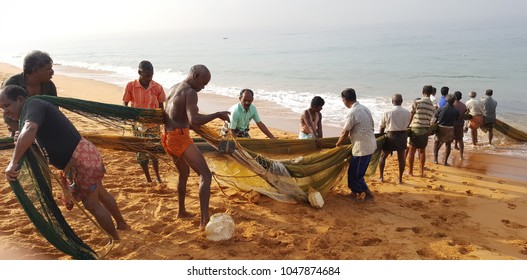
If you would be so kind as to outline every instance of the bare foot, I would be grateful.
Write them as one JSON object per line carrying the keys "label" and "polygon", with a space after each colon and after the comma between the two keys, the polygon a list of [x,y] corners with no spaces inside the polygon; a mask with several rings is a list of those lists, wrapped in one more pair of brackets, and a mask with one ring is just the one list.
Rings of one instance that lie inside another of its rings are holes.
{"label": "bare foot", "polygon": [[371,194],[366,194],[364,200],[364,202],[374,202],[374,196]]}
{"label": "bare foot", "polygon": [[383,177],[381,177],[377,180],[380,182],[383,182]]}
{"label": "bare foot", "polygon": [[420,175],[420,177],[425,177],[424,173],[422,172]]}
{"label": "bare foot", "polygon": [[194,215],[185,211],[184,209],[183,211],[179,211],[177,217],[178,218],[184,219],[194,217]]}
{"label": "bare foot", "polygon": [[444,164],[444,166],[450,166],[450,163],[449,165],[446,161]]}
{"label": "bare foot", "polygon": [[116,228],[119,230],[125,230],[123,231],[129,230],[132,228],[125,222],[121,222],[123,223],[118,223]]}
{"label": "bare foot", "polygon": [[210,220],[210,218],[209,218],[205,220],[201,220],[200,223],[200,228],[201,230],[205,230],[206,226]]}

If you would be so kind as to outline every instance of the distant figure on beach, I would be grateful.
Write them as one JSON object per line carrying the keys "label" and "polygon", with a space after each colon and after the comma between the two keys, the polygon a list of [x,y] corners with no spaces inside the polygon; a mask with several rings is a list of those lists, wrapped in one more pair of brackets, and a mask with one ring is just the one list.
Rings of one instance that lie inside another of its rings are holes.
{"label": "distant figure on beach", "polygon": [[200,177],[199,193],[200,203],[200,226],[203,230],[210,219],[209,211],[210,187],[212,176],[211,172],[204,157],[193,142],[189,134],[189,129],[195,127],[203,125],[217,118],[226,121],[230,120],[228,111],[223,111],[205,115],[198,113],[198,97],[197,93],[203,89],[209,82],[211,78],[211,74],[208,68],[203,65],[194,65],[191,68],[185,80],[175,85],[170,89],[165,110],[164,123],[164,127],[165,131],[162,135],[162,145],[169,156],[171,156],[179,174],[177,190],[178,190],[178,218],[184,218],[192,216],[186,210],[185,206],[186,186],[190,171],[189,167],[197,173]]}
{"label": "distant figure on beach", "polygon": [[[15,120],[23,119],[25,123],[15,140],[15,146],[12,158],[5,171],[6,178],[11,181],[16,180],[20,174],[19,161],[35,140],[45,150],[50,163],[52,165],[61,171],[61,183],[64,191],[63,198],[64,205],[70,210],[73,206],[73,202],[70,198],[68,191],[76,201],[81,201],[87,210],[94,216],[101,228],[115,239],[119,241],[119,236],[112,220],[114,218],[118,229],[124,230],[129,228],[122,215],[113,196],[103,186],[102,179],[106,170],[99,152],[93,144],[81,136],[75,127],[56,106],[41,99],[29,99],[27,93],[22,87],[11,85],[2,89],[0,93],[0,106],[7,116]],[[21,115],[24,109],[25,115]]]}
{"label": "distant figure on beach", "polygon": [[23,66],[23,72],[13,76],[8,79],[2,84],[2,88],[8,85],[17,85],[25,89],[29,96],[40,95],[44,95],[57,96],[57,90],[54,83],[51,80],[54,74],[53,65],[53,61],[48,53],[36,50],[27,54],[24,59]]}
{"label": "distant figure on beach", "polygon": [[434,147],[434,163],[438,164],[438,152],[444,142],[446,146],[444,161],[444,165],[448,167],[448,158],[451,152],[451,144],[454,139],[454,126],[459,117],[459,111],[454,107],[454,103],[456,99],[455,95],[449,94],[446,96],[447,104],[438,110],[435,115],[436,123],[438,124],[438,128],[435,136]]}
{"label": "distant figure on beach", "polygon": [[438,99],[436,97],[437,89],[436,87],[432,87],[432,92],[430,98],[433,104],[437,111],[438,107]]}
{"label": "distant figure on beach", "polygon": [[473,146],[478,144],[477,133],[477,129],[480,128],[483,123],[483,105],[481,101],[476,99],[477,94],[475,91],[471,91],[469,94],[470,99],[466,103],[466,107],[468,112],[471,116],[470,120],[467,121],[468,125],[468,129],[470,129],[471,137]]}
{"label": "distant figure on beach", "polygon": [[494,125],[496,121],[496,112],[497,102],[492,97],[493,93],[493,89],[487,89],[485,94],[486,96],[482,98],[481,103],[482,101],[483,113],[483,124],[481,128],[484,132],[488,132],[489,144],[490,145],[492,144],[493,136],[493,131]]}
{"label": "distant figure on beach", "polygon": [[407,144],[407,129],[410,123],[411,113],[406,109],[402,107],[403,98],[401,94],[395,94],[392,98],[393,107],[389,110],[383,113],[380,123],[380,133],[382,134],[386,132],[386,139],[379,164],[380,172],[380,182],[384,181],[384,170],[387,157],[395,151],[397,152],[399,171],[399,184],[403,184],[402,177],[405,166],[405,152]]}
{"label": "distant figure on beach", "polygon": [[447,96],[449,92],[449,88],[445,86],[441,88],[441,97],[439,101],[438,102],[438,107],[436,108],[441,108],[445,106],[447,102],[446,100],[446,96]]}
{"label": "distant figure on beach", "polygon": [[[139,63],[138,70],[139,78],[133,81],[131,81],[126,85],[123,97],[124,106],[128,106],[131,102],[131,107],[149,109],[163,109],[163,103],[166,99],[165,91],[161,85],[153,80],[154,69],[151,62],[144,60]],[[159,172],[159,165],[157,157],[154,155],[143,152],[137,152],[137,160],[141,167],[145,175],[148,182],[152,182],[149,170],[149,161],[151,161],[158,183],[162,182]],[[155,124],[149,125],[138,123],[136,123],[133,130],[134,136],[140,137],[159,138],[161,133],[160,130],[160,126]]]}
{"label": "distant figure on beach", "polygon": [[320,146],[319,138],[323,138],[322,125],[322,116],[320,112],[322,109],[325,103],[324,99],[319,96],[315,96],[311,101],[310,108],[305,110],[300,119],[300,130],[298,138],[301,139],[315,139],[317,146]]}
{"label": "distant figure on beach", "polygon": [[270,132],[266,125],[262,122],[258,114],[256,107],[252,103],[254,99],[254,92],[250,89],[244,89],[240,91],[239,98],[240,102],[234,105],[229,109],[231,116],[230,115],[231,121],[225,124],[225,125],[222,129],[222,135],[227,135],[229,131],[236,137],[246,138],[250,138],[249,129],[249,124],[251,120],[254,120],[259,129],[270,139],[275,139],[274,135]]}
{"label": "distant figure on beach", "polygon": [[458,118],[454,124],[454,148],[460,151],[460,158],[464,160],[464,144],[463,140],[464,132],[464,122],[465,124],[464,116],[467,112],[467,108],[465,104],[461,101],[462,97],[462,93],[459,91],[455,91],[454,94],[455,100],[453,106],[458,110],[459,114]]}
{"label": "distant figure on beach", "polygon": [[408,174],[413,176],[414,159],[416,150],[418,151],[420,164],[420,176],[424,177],[424,167],[426,159],[426,147],[428,143],[428,138],[430,134],[430,128],[431,120],[435,112],[435,108],[430,98],[433,86],[429,85],[424,85],[422,92],[422,97],[414,101],[411,112],[411,122],[410,126],[411,130],[409,138],[408,160],[409,166]]}
{"label": "distant figure on beach", "polygon": [[349,162],[348,173],[348,186],[351,190],[351,197],[353,201],[358,201],[360,195],[364,194],[364,201],[374,201],[374,196],[368,187],[364,178],[366,172],[373,153],[377,148],[376,139],[374,133],[374,122],[370,110],[366,107],[357,101],[355,89],[347,88],[341,94],[342,100],[345,106],[351,109],[348,114],[343,130],[335,146],[340,146],[346,139],[349,136],[352,145],[352,156]]}

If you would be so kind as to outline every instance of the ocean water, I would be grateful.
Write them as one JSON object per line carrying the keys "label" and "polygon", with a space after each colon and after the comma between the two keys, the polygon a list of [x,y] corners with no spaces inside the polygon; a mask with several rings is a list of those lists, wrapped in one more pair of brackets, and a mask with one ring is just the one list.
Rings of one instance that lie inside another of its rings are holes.
{"label": "ocean water", "polygon": [[[451,92],[458,90],[463,93],[463,101],[468,100],[468,92],[475,90],[481,98],[487,88],[492,88],[498,104],[498,118],[527,132],[527,102],[524,94],[527,87],[527,23],[463,26],[364,26],[351,29],[313,30],[298,32],[270,31],[266,32],[198,33],[194,34],[171,32],[132,35],[116,34],[95,38],[52,40],[45,42],[19,44],[15,42],[1,44],[0,60],[21,67],[23,58],[28,51],[36,49],[48,52],[57,64],[74,67],[67,72],[59,74],[90,78],[123,86],[130,80],[137,78],[137,66],[140,60],[150,60],[155,68],[154,79],[167,89],[184,79],[189,68],[195,64],[204,64],[212,71],[212,80],[204,91],[234,97],[243,87],[255,90],[255,98],[275,102],[299,114],[309,106],[311,98],[318,94],[327,101],[323,111],[324,125],[341,127],[348,110],[341,102],[340,92],[349,86],[356,90],[359,102],[369,107],[374,116],[376,131],[383,111],[391,107],[390,98],[395,93],[401,93],[405,100],[403,107],[410,108],[412,99],[420,97],[423,85],[430,84],[438,89],[447,85]],[[487,152],[505,153],[523,157],[527,156],[527,146],[497,134],[493,147],[477,147]],[[486,135],[480,132],[480,143],[486,143]],[[92,71],[74,71],[78,69]]]}

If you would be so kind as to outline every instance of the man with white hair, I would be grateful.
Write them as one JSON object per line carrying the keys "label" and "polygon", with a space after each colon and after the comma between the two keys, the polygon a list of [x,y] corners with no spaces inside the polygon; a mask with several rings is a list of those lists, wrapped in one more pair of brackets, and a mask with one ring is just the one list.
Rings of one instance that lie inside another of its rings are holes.
{"label": "man with white hair", "polygon": [[483,120],[483,109],[481,101],[476,99],[477,94],[475,91],[471,91],[469,94],[470,99],[465,103],[468,112],[472,117],[467,122],[467,126],[470,130],[472,142],[473,145],[477,145],[478,140],[477,137],[477,129],[482,126]]}

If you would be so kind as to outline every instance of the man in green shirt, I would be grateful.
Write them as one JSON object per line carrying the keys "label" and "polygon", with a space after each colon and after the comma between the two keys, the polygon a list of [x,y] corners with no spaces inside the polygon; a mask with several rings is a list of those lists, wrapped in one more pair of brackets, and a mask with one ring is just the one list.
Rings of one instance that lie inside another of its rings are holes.
{"label": "man in green shirt", "polygon": [[248,89],[243,89],[240,93],[239,98],[240,102],[232,106],[229,110],[231,114],[230,116],[231,122],[226,124],[228,128],[222,129],[224,135],[229,129],[233,136],[237,137],[250,138],[249,132],[249,124],[251,120],[254,120],[259,129],[268,137],[271,139],[275,139],[274,135],[269,131],[265,124],[261,121],[256,108],[252,103],[254,99],[254,94],[252,90]]}

